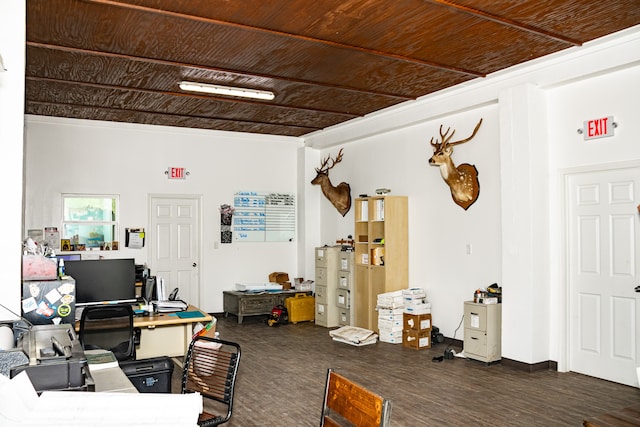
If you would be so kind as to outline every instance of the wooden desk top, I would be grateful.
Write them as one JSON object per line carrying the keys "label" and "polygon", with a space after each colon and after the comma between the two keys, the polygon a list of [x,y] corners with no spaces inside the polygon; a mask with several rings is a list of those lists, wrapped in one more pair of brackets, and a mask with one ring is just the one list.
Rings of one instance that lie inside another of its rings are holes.
{"label": "wooden desk top", "polygon": [[[138,327],[153,328],[159,326],[170,326],[200,322],[205,323],[212,320],[212,316],[192,305],[189,305],[187,309],[181,313],[196,311],[198,311],[203,315],[195,317],[179,317],[176,312],[164,313],[157,313],[146,316],[134,316],[134,327]],[[76,331],[79,331],[80,322],[76,320],[75,327]]]}
{"label": "wooden desk top", "polygon": [[174,325],[201,322],[208,322],[212,320],[212,316],[192,305],[189,305],[187,309],[182,313],[194,311],[200,311],[203,316],[181,318],[175,312],[169,313],[157,313],[147,316],[138,316],[134,317],[134,327],[148,327],[152,328],[158,326]]}

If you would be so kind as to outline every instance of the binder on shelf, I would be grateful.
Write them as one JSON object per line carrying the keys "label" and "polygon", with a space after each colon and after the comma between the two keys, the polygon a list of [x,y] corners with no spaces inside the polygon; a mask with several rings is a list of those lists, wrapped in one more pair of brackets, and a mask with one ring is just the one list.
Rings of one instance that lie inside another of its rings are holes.
{"label": "binder on shelf", "polygon": [[384,219],[384,199],[376,199],[375,202],[375,220],[383,221]]}
{"label": "binder on shelf", "polygon": [[368,221],[368,200],[362,200],[361,203],[360,208],[361,206],[360,213],[360,220],[363,221]]}

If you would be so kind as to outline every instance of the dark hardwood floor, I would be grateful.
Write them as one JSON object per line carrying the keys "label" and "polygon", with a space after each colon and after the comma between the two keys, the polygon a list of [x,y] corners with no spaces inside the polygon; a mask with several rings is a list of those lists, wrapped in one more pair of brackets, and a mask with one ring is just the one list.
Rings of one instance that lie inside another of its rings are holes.
{"label": "dark hardwood floor", "polygon": [[[245,317],[242,325],[238,325],[233,314],[227,318],[215,313],[221,338],[237,342],[243,347],[236,389],[233,415],[228,426],[319,426],[326,372],[329,367],[392,401],[391,423],[396,426],[581,426],[585,417],[593,416],[640,402],[640,389],[626,386],[574,373],[560,373],[550,370],[531,373],[497,363],[488,366],[480,362],[459,358],[437,362],[432,361],[433,356],[442,356],[449,340],[425,350],[404,349],[401,344],[378,343],[360,348],[333,341],[328,334],[329,329],[307,322],[269,327],[265,322],[266,316]],[[180,369],[177,365],[172,378],[172,389],[175,394],[180,392]]]}

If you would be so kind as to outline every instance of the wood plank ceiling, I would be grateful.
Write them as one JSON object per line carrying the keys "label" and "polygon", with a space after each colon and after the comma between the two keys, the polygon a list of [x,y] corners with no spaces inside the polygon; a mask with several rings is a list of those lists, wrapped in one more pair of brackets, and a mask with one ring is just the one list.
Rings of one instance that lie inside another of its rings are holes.
{"label": "wood plank ceiling", "polygon": [[[537,58],[640,24],[640,0],[630,0],[390,0],[27,0],[26,93],[26,114],[293,136],[303,135]],[[276,94],[272,102],[192,93],[181,90],[177,84],[183,80],[272,91]]]}

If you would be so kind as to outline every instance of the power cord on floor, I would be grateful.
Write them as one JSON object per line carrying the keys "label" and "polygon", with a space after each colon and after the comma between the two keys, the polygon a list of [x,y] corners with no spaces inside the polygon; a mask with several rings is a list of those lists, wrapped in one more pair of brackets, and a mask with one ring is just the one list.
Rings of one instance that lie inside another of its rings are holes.
{"label": "power cord on floor", "polygon": [[451,348],[454,342],[457,331],[458,331],[462,324],[464,319],[464,313],[459,324],[455,330],[453,336],[450,340],[450,343],[445,350],[443,356],[436,356],[432,358],[432,361],[436,362],[440,362],[445,359],[452,359],[455,357],[455,353],[453,349]]}
{"label": "power cord on floor", "polygon": [[450,340],[450,344],[447,347],[444,352],[444,358],[447,359],[452,359],[454,358],[455,354],[454,350],[452,348],[457,332],[461,326],[463,322],[464,318],[464,313],[459,324],[455,330],[453,336]]}

